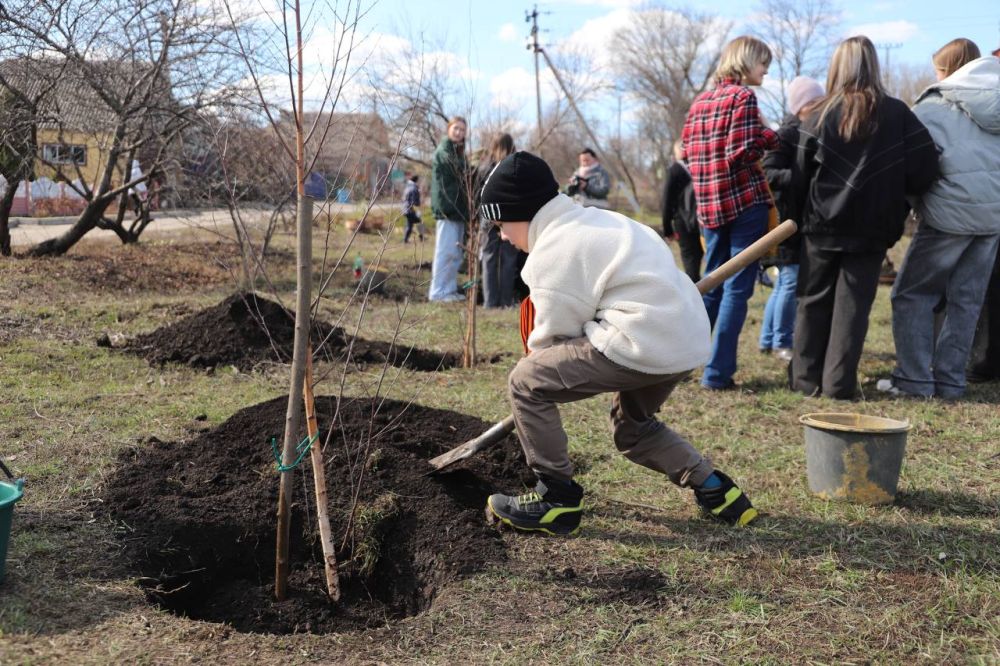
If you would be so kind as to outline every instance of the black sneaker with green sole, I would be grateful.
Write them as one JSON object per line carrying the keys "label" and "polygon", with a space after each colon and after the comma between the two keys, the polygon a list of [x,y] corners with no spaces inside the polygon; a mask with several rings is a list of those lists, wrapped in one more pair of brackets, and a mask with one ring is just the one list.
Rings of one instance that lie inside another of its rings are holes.
{"label": "black sneaker with green sole", "polygon": [[714,473],[721,481],[721,485],[710,489],[694,488],[695,494],[698,504],[705,515],[722,521],[735,526],[746,526],[758,517],[758,513],[744,492],[735,484],[731,478],[716,469]]}
{"label": "black sneaker with green sole", "polygon": [[574,481],[563,481],[540,477],[534,491],[517,496],[494,494],[489,497],[487,503],[487,519],[499,520],[502,524],[524,531],[537,531],[554,535],[572,535],[578,531],[583,508],[582,504],[583,488]]}

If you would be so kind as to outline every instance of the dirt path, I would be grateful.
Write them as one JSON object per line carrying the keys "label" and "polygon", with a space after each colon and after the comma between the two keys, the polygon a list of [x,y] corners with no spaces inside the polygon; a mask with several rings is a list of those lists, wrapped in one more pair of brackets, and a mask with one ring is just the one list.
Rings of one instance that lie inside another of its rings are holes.
{"label": "dirt path", "polygon": [[[225,208],[206,210],[167,210],[154,212],[153,221],[145,233],[168,232],[196,228],[212,231],[227,239],[234,238],[233,223],[229,213]],[[18,247],[30,246],[60,235],[66,231],[75,219],[70,217],[62,218],[13,218],[11,232],[12,246]],[[250,209],[244,213],[245,221],[252,225],[264,225],[267,220],[267,211]],[[109,239],[117,241],[117,236],[111,231],[95,229],[86,235],[87,240]],[[328,204],[334,213],[350,213],[358,207],[354,204],[335,204]],[[394,206],[380,206],[376,207],[389,213]]]}

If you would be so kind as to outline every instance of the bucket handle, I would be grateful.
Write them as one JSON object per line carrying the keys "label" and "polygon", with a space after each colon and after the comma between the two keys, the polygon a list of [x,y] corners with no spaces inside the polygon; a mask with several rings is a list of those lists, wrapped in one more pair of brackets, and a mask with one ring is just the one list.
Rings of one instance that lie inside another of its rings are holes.
{"label": "bucket handle", "polygon": [[17,488],[19,490],[23,488],[24,480],[22,479],[16,479],[10,470],[0,458],[0,468],[6,475],[9,479]]}
{"label": "bucket handle", "polygon": [[4,460],[0,459],[0,468],[12,482],[15,481],[15,477],[10,470],[3,461]]}

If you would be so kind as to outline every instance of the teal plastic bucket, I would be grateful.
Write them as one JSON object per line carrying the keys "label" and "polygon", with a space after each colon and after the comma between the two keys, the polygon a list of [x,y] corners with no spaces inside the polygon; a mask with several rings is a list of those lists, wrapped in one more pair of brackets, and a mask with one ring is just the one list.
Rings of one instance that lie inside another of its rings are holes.
{"label": "teal plastic bucket", "polygon": [[11,531],[15,503],[23,496],[23,480],[19,479],[12,482],[0,481],[0,583],[4,579],[6,571],[6,558]]}

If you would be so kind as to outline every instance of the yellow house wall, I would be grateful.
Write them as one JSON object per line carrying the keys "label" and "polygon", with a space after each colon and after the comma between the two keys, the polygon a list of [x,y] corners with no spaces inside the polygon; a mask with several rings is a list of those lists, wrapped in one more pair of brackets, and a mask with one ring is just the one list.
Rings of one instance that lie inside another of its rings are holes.
{"label": "yellow house wall", "polygon": [[[81,178],[92,188],[102,172],[107,159],[107,147],[111,142],[110,134],[91,134],[79,132],[38,128],[37,137],[39,157],[36,161],[36,177],[45,177],[57,181],[57,170],[44,162],[41,157],[44,144],[82,145],[86,147],[86,164],[77,166],[70,164],[62,165],[62,173],[66,180],[71,181]],[[113,179],[113,184],[121,184],[119,173]],[[120,166],[124,166],[124,158]]]}

